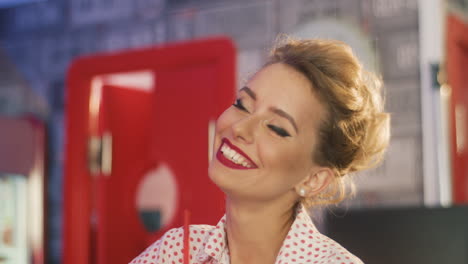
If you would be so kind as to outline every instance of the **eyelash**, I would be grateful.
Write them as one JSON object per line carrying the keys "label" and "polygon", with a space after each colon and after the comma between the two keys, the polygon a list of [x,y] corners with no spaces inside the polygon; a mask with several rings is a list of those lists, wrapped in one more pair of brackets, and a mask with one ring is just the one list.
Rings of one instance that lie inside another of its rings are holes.
{"label": "eyelash", "polygon": [[278,135],[282,137],[290,137],[290,135],[287,131],[282,128],[272,125],[267,125],[269,129],[270,128],[273,131]]}
{"label": "eyelash", "polygon": [[239,98],[240,99],[236,99],[235,104],[234,102],[233,106],[239,109],[248,113],[249,113],[247,109],[244,106],[241,99]]}
{"label": "eyelash", "polygon": [[[290,137],[291,135],[284,129],[280,127],[273,125],[270,124],[266,126],[273,131],[275,133],[281,137]],[[232,105],[242,111],[249,113],[249,112],[242,103],[242,100],[240,99],[236,99],[235,103]]]}

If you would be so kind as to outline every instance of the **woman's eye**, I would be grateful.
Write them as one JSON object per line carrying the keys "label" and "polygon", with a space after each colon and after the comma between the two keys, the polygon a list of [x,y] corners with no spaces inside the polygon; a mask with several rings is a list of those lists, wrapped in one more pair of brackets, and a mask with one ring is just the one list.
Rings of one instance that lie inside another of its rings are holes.
{"label": "woman's eye", "polygon": [[243,104],[241,99],[236,99],[235,104],[234,102],[233,106],[243,111],[248,112],[248,111]]}
{"label": "woman's eye", "polygon": [[285,129],[278,127],[274,125],[268,125],[269,128],[277,134],[282,137],[289,137],[290,135]]}

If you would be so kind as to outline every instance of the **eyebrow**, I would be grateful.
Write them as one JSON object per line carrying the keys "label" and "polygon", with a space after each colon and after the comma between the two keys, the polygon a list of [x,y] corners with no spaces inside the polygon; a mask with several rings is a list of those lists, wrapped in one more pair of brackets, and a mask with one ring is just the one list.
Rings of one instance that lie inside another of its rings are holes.
{"label": "eyebrow", "polygon": [[258,99],[257,98],[256,94],[249,88],[250,87],[245,86],[244,87],[240,89],[240,91],[244,91],[245,92],[254,100]]}
{"label": "eyebrow", "polygon": [[274,107],[270,107],[269,110],[282,117],[286,119],[291,123],[294,128],[296,132],[297,133],[298,133],[298,129],[296,123],[293,118],[289,114],[282,110],[278,108]]}
{"label": "eyebrow", "polygon": [[[278,108],[274,107],[270,107],[269,110],[278,115],[288,120],[292,125],[297,133],[298,133],[298,128],[295,121],[293,117],[284,111]],[[254,100],[258,99],[254,91],[252,91],[249,87],[245,86],[239,90],[245,92]]]}

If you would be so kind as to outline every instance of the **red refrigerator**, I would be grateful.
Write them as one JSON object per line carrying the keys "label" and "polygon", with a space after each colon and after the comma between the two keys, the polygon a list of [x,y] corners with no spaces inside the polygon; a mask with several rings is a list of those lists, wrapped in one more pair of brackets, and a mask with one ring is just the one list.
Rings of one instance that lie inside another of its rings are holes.
{"label": "red refrigerator", "polygon": [[191,211],[191,224],[216,224],[224,211],[224,196],[208,178],[207,171],[215,120],[235,99],[235,50],[231,41],[222,37],[112,54],[92,56],[78,59],[72,64],[67,77],[66,148],[64,200],[64,263],[71,264],[93,263],[100,264],[127,263],[170,228],[184,226],[184,210]]}

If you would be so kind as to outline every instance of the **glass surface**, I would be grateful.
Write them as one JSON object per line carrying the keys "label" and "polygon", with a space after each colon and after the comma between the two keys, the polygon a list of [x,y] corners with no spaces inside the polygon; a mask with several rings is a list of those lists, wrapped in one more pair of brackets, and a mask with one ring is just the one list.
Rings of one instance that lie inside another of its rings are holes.
{"label": "glass surface", "polygon": [[169,225],[175,216],[177,208],[177,191],[177,184],[173,173],[169,166],[163,163],[157,167],[147,172],[140,183],[137,192],[136,200],[139,217],[143,225],[148,232],[155,232]]}
{"label": "glass surface", "polygon": [[26,221],[27,217],[27,185],[26,176],[0,173],[0,264],[26,264],[28,259],[27,230],[27,225]]}

